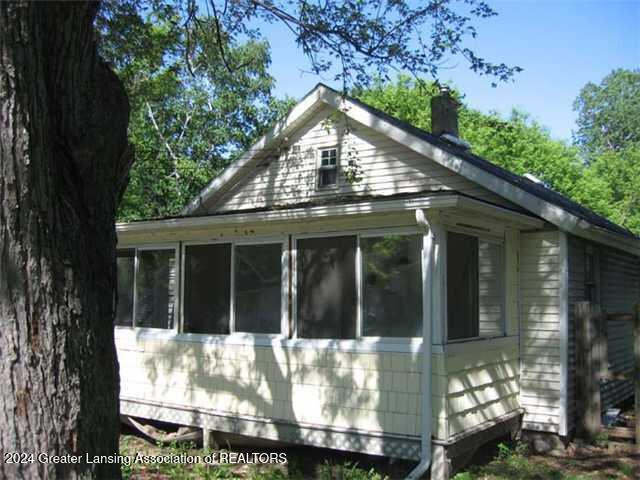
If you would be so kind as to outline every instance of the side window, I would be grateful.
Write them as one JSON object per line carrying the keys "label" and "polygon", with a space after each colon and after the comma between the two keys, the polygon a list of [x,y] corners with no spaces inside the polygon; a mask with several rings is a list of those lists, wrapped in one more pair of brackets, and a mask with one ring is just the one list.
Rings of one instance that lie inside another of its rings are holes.
{"label": "side window", "polygon": [[338,176],[337,148],[320,149],[320,164],[318,168],[318,188],[337,186]]}
{"label": "side window", "polygon": [[448,340],[457,340],[469,338],[498,336],[504,334],[504,275],[503,246],[472,236],[448,231],[447,238],[447,324]]}
{"label": "side window", "polygon": [[597,258],[597,253],[591,245],[587,245],[585,251],[585,296],[586,300],[594,302],[598,301],[597,282],[598,273],[597,272],[598,265]]}
{"label": "side window", "polygon": [[134,326],[139,327],[170,329],[173,328],[176,278],[176,261],[174,249],[160,249],[156,250],[138,250],[138,268],[136,274],[135,283],[136,293]]}
{"label": "side window", "polygon": [[117,300],[115,320],[115,326],[133,327],[134,282],[135,274],[135,249],[127,249],[117,251]]}
{"label": "side window", "polygon": [[448,231],[447,240],[447,331],[449,340],[479,337],[479,330],[478,271],[478,238]]}

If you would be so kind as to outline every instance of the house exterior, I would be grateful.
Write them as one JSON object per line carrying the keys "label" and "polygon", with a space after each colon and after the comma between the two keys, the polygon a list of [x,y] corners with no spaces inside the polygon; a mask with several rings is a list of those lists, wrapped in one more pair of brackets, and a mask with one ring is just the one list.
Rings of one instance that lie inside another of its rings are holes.
{"label": "house exterior", "polygon": [[[640,240],[632,234],[541,184],[510,173],[472,154],[456,136],[455,118],[433,119],[439,132],[426,133],[320,84],[277,125],[200,193],[179,217],[117,225],[119,296],[115,336],[120,365],[122,414],[277,440],[421,461],[414,477],[433,464],[432,476],[445,475],[444,451],[502,426],[570,436],[575,424],[575,347],[573,303],[586,299],[598,300],[608,311],[628,311],[640,298]],[[609,339],[613,366],[623,368],[632,360],[632,345],[625,324],[611,324]],[[605,386],[605,406],[632,395],[631,384],[615,382]],[[433,111],[455,114],[445,97],[444,106]]]}

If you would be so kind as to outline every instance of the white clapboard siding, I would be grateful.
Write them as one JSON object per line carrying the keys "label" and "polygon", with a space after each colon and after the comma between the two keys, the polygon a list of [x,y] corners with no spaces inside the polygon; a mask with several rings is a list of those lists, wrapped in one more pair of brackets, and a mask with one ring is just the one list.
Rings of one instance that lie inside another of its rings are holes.
{"label": "white clapboard siding", "polygon": [[[439,436],[435,438],[449,438],[502,416],[516,411],[520,408],[519,399],[519,369],[517,341],[506,342],[500,339],[493,341],[486,341],[480,350],[472,345],[466,350],[447,353],[440,358],[444,363],[444,372],[434,372],[438,375],[433,377],[438,386],[434,388],[433,404],[433,412],[437,424],[443,424],[447,427],[446,437]],[[437,391],[443,394],[436,395]]]}
{"label": "white clapboard siding", "polygon": [[541,231],[539,232],[521,232],[520,240],[521,343],[520,344],[520,404],[526,410],[522,425],[526,429],[559,433],[560,417],[560,327],[559,318],[560,306],[558,289],[559,281],[559,231]]}
{"label": "white clapboard siding", "polygon": [[[608,247],[603,246],[599,250],[600,280],[600,300],[604,311],[612,313],[631,313],[635,303],[640,302],[640,262],[638,258],[624,252]],[[609,369],[613,372],[621,372],[633,370],[633,326],[631,322],[608,322],[607,327]],[[603,408],[607,408],[633,395],[633,386],[631,381],[611,381],[603,384],[601,391]]]}
{"label": "white clapboard siding", "polygon": [[[280,149],[251,167],[246,176],[227,192],[211,207],[211,211],[225,211],[303,203],[314,201],[328,201],[344,195],[389,195],[425,191],[459,191],[471,196],[499,204],[514,207],[511,203],[419,154],[352,120],[347,123],[334,115],[327,120],[332,111],[326,107],[308,120]],[[338,147],[340,174],[337,188],[317,189],[318,149]],[[361,180],[355,183],[348,183],[346,175],[351,159],[357,164]]]}

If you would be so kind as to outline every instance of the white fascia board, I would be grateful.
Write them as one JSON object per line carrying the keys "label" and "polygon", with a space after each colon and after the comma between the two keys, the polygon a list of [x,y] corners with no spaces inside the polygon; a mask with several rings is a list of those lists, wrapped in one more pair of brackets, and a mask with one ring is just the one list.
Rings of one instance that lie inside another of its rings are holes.
{"label": "white fascia board", "polygon": [[231,164],[218,176],[211,181],[182,211],[181,215],[189,215],[193,213],[201,206],[210,201],[214,195],[246,173],[247,168],[252,160],[275,142],[280,139],[295,126],[298,120],[307,112],[313,109],[319,102],[321,96],[326,90],[325,86],[319,85],[300,102],[296,105],[286,117],[276,123],[274,127],[264,135],[238,159]]}
{"label": "white fascia board", "polygon": [[388,213],[398,211],[407,211],[419,208],[451,208],[459,206],[461,197],[456,194],[448,195],[428,196],[416,198],[388,200],[378,200],[337,205],[312,206],[287,210],[278,210],[197,217],[182,217],[170,219],[144,221],[129,223],[121,223],[116,225],[116,232],[120,234],[149,232],[164,230],[205,227],[210,226],[224,226],[240,224],[259,223],[269,221],[293,221],[336,216]]}
{"label": "white fascia board", "polygon": [[339,109],[354,120],[384,135],[462,176],[478,184],[504,198],[522,207],[567,232],[621,249],[640,256],[640,240],[628,239],[601,229],[559,207],[536,196],[476,166],[469,162],[434,145],[370,112],[346,98],[334,92],[323,88],[321,100],[334,108]]}

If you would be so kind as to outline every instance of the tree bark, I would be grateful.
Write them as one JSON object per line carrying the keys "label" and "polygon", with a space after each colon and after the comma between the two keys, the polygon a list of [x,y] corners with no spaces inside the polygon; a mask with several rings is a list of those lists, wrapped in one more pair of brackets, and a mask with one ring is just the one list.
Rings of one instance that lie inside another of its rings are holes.
{"label": "tree bark", "polygon": [[[121,474],[118,464],[69,464],[39,463],[37,455],[112,455],[118,452],[119,418],[119,380],[113,333],[115,273],[115,214],[126,183],[132,157],[127,144],[128,102],[122,83],[97,55],[92,25],[98,6],[98,2],[0,2],[0,454],[0,478],[117,478]],[[22,464],[7,464],[3,456],[10,451],[36,455]]]}

